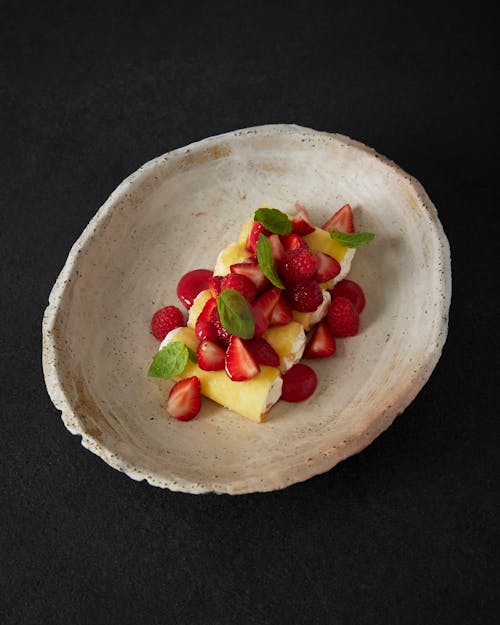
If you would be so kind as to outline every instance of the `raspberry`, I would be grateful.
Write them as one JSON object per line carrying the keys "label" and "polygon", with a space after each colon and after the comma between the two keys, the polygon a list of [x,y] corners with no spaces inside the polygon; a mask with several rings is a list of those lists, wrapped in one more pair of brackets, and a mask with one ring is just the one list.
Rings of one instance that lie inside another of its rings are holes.
{"label": "raspberry", "polygon": [[176,306],[167,306],[155,312],[151,320],[151,330],[154,336],[159,340],[163,340],[168,333],[173,329],[185,325],[183,314]]}
{"label": "raspberry", "polygon": [[301,312],[311,312],[316,310],[323,300],[323,295],[320,287],[314,279],[309,279],[293,286],[288,289],[288,295],[291,306],[294,310]]}
{"label": "raspberry", "polygon": [[303,248],[295,248],[297,249],[287,250],[278,264],[278,270],[281,277],[287,285],[294,285],[314,277],[318,268],[318,258],[309,249]]}
{"label": "raspberry", "polygon": [[251,279],[244,275],[236,273],[230,273],[223,277],[221,284],[221,291],[227,289],[233,289],[242,293],[249,303],[252,303],[256,295],[257,289],[256,285]]}
{"label": "raspberry", "polygon": [[358,333],[359,325],[359,315],[352,303],[346,298],[340,296],[333,299],[327,314],[327,323],[334,337],[344,337],[353,336]]}

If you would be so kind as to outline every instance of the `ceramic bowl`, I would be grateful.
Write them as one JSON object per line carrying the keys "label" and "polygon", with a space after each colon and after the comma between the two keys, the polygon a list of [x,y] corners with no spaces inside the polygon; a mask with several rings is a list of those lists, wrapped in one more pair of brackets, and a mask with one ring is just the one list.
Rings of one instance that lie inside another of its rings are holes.
{"label": "ceramic bowl", "polygon": [[[128,476],[161,487],[193,493],[215,492],[232,494],[279,489],[330,469],[340,461],[364,448],[405,409],[428,379],[439,358],[446,338],[451,286],[449,247],[435,208],[421,185],[389,160],[348,137],[290,125],[266,125],[211,137],[151,160],[120,184],[93,218],[71,250],[66,263],[53,288],[43,322],[43,362],[47,389],[69,432],[82,436],[82,445]],[[148,378],[147,369],[159,345],[150,333],[150,315],[160,307],[176,303],[176,281],[191,268],[212,267],[221,248],[236,239],[242,223],[263,203],[290,212],[297,199],[308,208],[313,222],[320,225],[345,202],[352,204],[358,229],[377,233],[373,243],[358,250],[349,275],[363,286],[367,299],[358,336],[339,340],[335,357],[309,362],[318,373],[319,385],[311,400],[297,404],[278,402],[267,421],[257,425],[205,399],[200,414],[190,422],[177,422],[164,412],[171,381]]]}

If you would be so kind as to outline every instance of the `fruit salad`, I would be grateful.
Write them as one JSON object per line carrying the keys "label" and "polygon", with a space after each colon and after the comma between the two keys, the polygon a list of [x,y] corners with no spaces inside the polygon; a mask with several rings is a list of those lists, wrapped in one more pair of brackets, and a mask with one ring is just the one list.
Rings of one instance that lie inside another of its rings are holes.
{"label": "fruit salad", "polygon": [[359,328],[359,317],[365,305],[365,295],[358,284],[346,278],[357,247],[370,242],[374,233],[355,232],[353,212],[349,204],[342,206],[319,229],[311,223],[307,210],[297,201],[294,214],[288,214],[268,206],[259,207],[244,225],[238,239],[220,252],[213,270],[195,269],[182,276],[177,287],[177,296],[187,312],[187,318],[176,305],[169,305],[155,312],[151,321],[151,332],[161,343],[149,369],[149,376],[171,379],[175,382],[167,400],[167,413],[180,421],[192,420],[201,409],[202,395],[255,422],[263,422],[278,400],[292,402],[306,401],[316,390],[317,378],[315,371],[300,359],[330,358],[336,353],[336,338],[357,335]]}

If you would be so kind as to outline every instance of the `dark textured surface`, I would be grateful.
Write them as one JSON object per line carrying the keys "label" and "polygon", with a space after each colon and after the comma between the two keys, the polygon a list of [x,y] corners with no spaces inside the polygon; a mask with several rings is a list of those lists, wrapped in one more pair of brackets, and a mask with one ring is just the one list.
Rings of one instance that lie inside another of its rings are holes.
{"label": "dark textured surface", "polygon": [[[418,3],[418,10],[393,1],[381,3],[276,3],[252,2],[181,3],[134,1],[98,3],[1,3],[3,67],[1,83],[2,169],[0,229],[2,313],[1,362],[1,485],[0,622],[6,624],[227,624],[488,623],[498,621],[498,522],[494,505],[498,489],[497,314],[490,295],[498,285],[498,244],[487,236],[498,225],[494,151],[495,65],[493,19],[479,2],[466,10],[455,3]],[[390,429],[365,450],[328,473],[277,493],[236,497],[175,494],[132,481],[80,447],[80,440],[67,432],[45,391],[40,362],[40,325],[48,294],[74,240],[115,186],[147,159],[208,135],[267,122],[290,122],[347,134],[378,149],[420,179],[437,206],[453,252],[454,289],[449,337],[441,360],[425,389]]]}

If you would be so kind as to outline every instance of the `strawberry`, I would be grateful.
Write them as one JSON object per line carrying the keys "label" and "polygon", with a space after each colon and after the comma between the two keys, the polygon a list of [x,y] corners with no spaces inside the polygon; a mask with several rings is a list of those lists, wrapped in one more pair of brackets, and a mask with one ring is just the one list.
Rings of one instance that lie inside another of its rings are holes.
{"label": "strawberry", "polygon": [[312,335],[304,351],[303,356],[305,358],[327,357],[333,355],[336,349],[335,340],[331,332],[330,331],[326,320],[321,320],[312,333]]}
{"label": "strawberry", "polygon": [[301,248],[286,250],[277,268],[280,276],[287,285],[293,285],[308,279],[313,278],[316,274],[318,267],[318,258],[309,249]]}
{"label": "strawberry", "polygon": [[266,235],[270,234],[269,232],[260,222],[252,221],[246,244],[246,248],[249,252],[254,253],[256,252],[256,247],[260,232]]}
{"label": "strawberry", "polygon": [[317,282],[313,279],[309,279],[292,286],[288,291],[289,300],[293,309],[300,312],[314,312],[323,301],[323,294]]}
{"label": "strawberry", "polygon": [[227,345],[231,336],[230,334],[222,324],[219,314],[217,306],[212,309],[210,316],[210,321],[215,327],[217,331],[219,341],[226,345]]}
{"label": "strawberry", "polygon": [[299,248],[309,248],[306,242],[301,236],[297,234],[292,232],[292,233],[284,235],[280,235],[280,239],[285,251],[287,250]]}
{"label": "strawberry", "polygon": [[193,376],[184,379],[176,383],[172,388],[169,394],[167,405],[167,412],[173,417],[181,421],[186,421],[190,420],[197,415],[201,407],[201,387],[199,377]]}
{"label": "strawberry", "polygon": [[247,277],[254,282],[257,289],[257,293],[259,293],[266,289],[269,284],[267,277],[265,276],[257,262],[246,262],[237,263],[230,266],[231,273],[239,274]]}
{"label": "strawberry", "polygon": [[343,279],[335,285],[334,289],[331,292],[332,299],[339,296],[344,297],[350,300],[359,314],[363,311],[366,301],[364,293],[361,287],[356,282],[347,279]]}
{"label": "strawberry", "polygon": [[214,371],[224,369],[225,365],[225,350],[219,344],[209,340],[202,340],[199,344],[196,353],[199,367],[204,370],[209,371]]}
{"label": "strawberry", "polygon": [[334,337],[344,337],[353,336],[358,333],[359,325],[359,316],[351,301],[344,297],[335,297],[332,301],[327,314],[327,322],[330,330]]}
{"label": "strawberry", "polygon": [[331,256],[322,252],[316,254],[318,262],[318,268],[316,273],[315,278],[317,282],[324,282],[329,280],[335,277],[339,274],[341,270],[341,266],[337,260]]}
{"label": "strawberry", "polygon": [[269,236],[268,235],[268,239],[271,244],[273,257],[276,263],[281,259],[285,251],[282,243],[278,234],[273,234]]}
{"label": "strawberry", "polygon": [[277,326],[286,325],[291,322],[292,318],[292,311],[285,298],[283,294],[281,294],[272,312],[269,326]]}
{"label": "strawberry", "polygon": [[255,336],[261,336],[269,326],[273,311],[280,297],[281,291],[278,287],[272,287],[259,296],[253,303],[252,310],[255,321]]}
{"label": "strawberry", "polygon": [[243,294],[248,303],[252,303],[256,295],[257,289],[253,281],[248,277],[244,275],[236,273],[229,273],[223,277],[221,284],[221,290],[230,289],[236,290]]}
{"label": "strawberry", "polygon": [[167,306],[155,312],[151,320],[151,330],[154,336],[159,340],[163,340],[168,333],[173,329],[185,325],[184,317],[180,309],[175,306]]}
{"label": "strawberry", "polygon": [[217,341],[219,336],[216,326],[212,322],[212,315],[214,308],[217,312],[216,298],[210,298],[206,303],[196,321],[195,326],[195,334],[200,341],[206,340]]}
{"label": "strawberry", "polygon": [[215,276],[210,277],[208,281],[208,286],[210,290],[212,297],[216,298],[220,293],[221,292],[221,288],[222,276],[218,276],[213,275]]}
{"label": "strawberry", "polygon": [[337,211],[323,224],[322,229],[327,230],[334,230],[345,233],[353,233],[355,230],[353,220],[353,215],[351,205],[346,204]]}
{"label": "strawberry", "polygon": [[270,344],[262,337],[254,337],[254,338],[246,341],[246,346],[255,359],[258,364],[275,367],[279,367],[280,363],[280,359],[279,356]]}
{"label": "strawberry", "polygon": [[291,220],[292,224],[293,232],[302,236],[309,234],[315,231],[315,227],[311,223],[308,216],[307,210],[298,202],[295,203],[295,208],[297,212],[295,216]]}
{"label": "strawberry", "polygon": [[256,376],[259,372],[260,368],[254,357],[245,345],[242,338],[232,335],[230,338],[225,358],[225,370],[229,377],[234,381],[242,381],[250,379]]}

